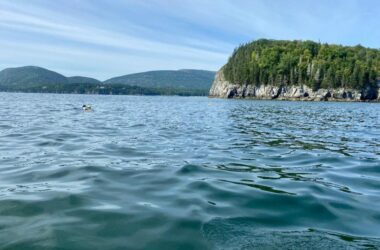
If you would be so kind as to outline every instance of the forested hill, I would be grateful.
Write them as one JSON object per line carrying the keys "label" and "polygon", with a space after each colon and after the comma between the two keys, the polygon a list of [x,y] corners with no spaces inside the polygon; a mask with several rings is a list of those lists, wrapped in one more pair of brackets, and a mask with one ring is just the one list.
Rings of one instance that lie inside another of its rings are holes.
{"label": "forested hill", "polygon": [[351,47],[347,46],[324,44],[308,41],[294,41],[272,40],[261,39],[241,46],[234,51],[227,64],[223,68],[224,77],[229,81],[237,84],[272,85],[276,86],[285,85],[297,85],[304,84],[316,90],[322,88],[326,89],[343,87],[345,88],[360,89],[371,86],[376,87],[377,81],[380,74],[380,50],[367,48],[359,45]]}
{"label": "forested hill", "polygon": [[215,73],[214,71],[198,70],[184,69],[182,70],[167,70],[151,71],[132,74],[122,76],[109,79],[104,82],[107,84],[124,84],[132,86],[136,86],[150,88],[165,88],[188,89],[193,89],[208,90],[210,87],[214,79]]}
{"label": "forested hill", "polygon": [[40,84],[45,84],[49,85],[54,84],[64,84],[69,82],[66,77],[60,74],[53,71],[47,70],[47,69],[35,66],[23,66],[25,67],[9,68],[0,71],[0,86],[11,88],[27,88],[30,86],[34,86]]}
{"label": "forested hill", "polygon": [[199,70],[183,70],[173,71],[169,70],[155,71],[134,74],[113,78],[105,82],[92,78],[80,76],[68,77],[47,69],[35,66],[24,66],[26,67],[8,68],[0,71],[0,91],[15,92],[69,93],[107,94],[121,94],[144,95],[190,95],[203,96],[207,95],[213,80],[215,72]]}

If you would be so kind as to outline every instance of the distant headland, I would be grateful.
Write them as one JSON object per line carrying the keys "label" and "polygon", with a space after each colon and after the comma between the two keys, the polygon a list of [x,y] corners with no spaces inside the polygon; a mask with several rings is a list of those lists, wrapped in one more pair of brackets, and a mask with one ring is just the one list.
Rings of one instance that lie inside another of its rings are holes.
{"label": "distant headland", "polygon": [[319,101],[324,100],[347,101],[380,101],[380,50],[367,48],[360,46],[346,46],[318,43],[310,41],[293,41],[260,39],[240,46],[233,53],[226,64],[218,72],[209,93],[209,97],[267,99],[298,100],[310,100]]}

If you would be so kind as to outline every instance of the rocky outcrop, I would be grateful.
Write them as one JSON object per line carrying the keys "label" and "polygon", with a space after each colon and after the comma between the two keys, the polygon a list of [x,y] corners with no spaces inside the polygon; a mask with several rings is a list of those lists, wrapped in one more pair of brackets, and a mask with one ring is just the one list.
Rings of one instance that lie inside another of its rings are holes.
{"label": "rocky outcrop", "polygon": [[343,88],[333,89],[321,89],[314,91],[305,85],[297,86],[284,86],[262,85],[258,86],[245,84],[241,85],[232,83],[226,80],[223,74],[223,70],[221,70],[216,73],[215,79],[211,87],[209,94],[210,97],[229,98],[241,98],[264,99],[295,100],[324,101],[330,100],[339,101],[364,101],[369,100],[380,101],[380,89],[367,88],[362,90],[347,89]]}

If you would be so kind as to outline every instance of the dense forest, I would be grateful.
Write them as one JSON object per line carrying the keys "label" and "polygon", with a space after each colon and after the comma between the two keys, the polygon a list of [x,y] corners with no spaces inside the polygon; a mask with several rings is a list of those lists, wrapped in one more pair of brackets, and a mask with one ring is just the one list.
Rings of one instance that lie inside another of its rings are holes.
{"label": "dense forest", "polygon": [[380,49],[370,49],[359,45],[352,47],[347,46],[323,44],[310,41],[292,41],[270,40],[262,39],[246,44],[242,45],[235,50],[223,70],[226,79],[231,82],[239,84],[252,84],[259,85],[263,84],[280,85],[296,85],[305,84],[315,90],[322,88],[337,88],[342,87],[346,88],[359,89],[369,86],[375,87],[380,73]]}

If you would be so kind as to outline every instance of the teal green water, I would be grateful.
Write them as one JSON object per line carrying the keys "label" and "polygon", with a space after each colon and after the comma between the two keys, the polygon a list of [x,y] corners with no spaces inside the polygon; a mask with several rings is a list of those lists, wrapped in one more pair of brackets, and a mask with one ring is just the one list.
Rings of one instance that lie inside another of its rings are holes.
{"label": "teal green water", "polygon": [[[296,249],[380,249],[380,105],[372,103],[295,102],[227,100],[192,97],[163,97],[15,94],[0,93],[0,249]],[[85,103],[93,104],[94,112],[83,112],[80,107]]]}

